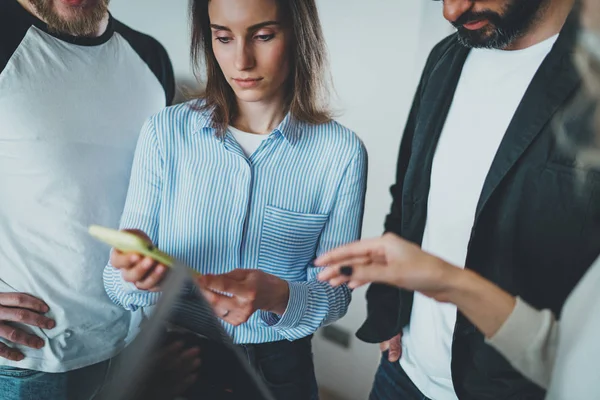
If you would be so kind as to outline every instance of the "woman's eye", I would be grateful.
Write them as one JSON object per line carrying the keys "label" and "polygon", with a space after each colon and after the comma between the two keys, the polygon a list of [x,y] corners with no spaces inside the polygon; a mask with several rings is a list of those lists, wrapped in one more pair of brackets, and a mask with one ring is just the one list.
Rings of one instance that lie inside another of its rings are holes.
{"label": "woman's eye", "polygon": [[260,41],[265,41],[265,42],[270,40],[274,38],[275,36],[275,34],[268,34],[264,35],[256,35],[255,38]]}
{"label": "woman's eye", "polygon": [[220,42],[225,44],[230,42],[232,39],[229,37],[217,37],[214,39]]}

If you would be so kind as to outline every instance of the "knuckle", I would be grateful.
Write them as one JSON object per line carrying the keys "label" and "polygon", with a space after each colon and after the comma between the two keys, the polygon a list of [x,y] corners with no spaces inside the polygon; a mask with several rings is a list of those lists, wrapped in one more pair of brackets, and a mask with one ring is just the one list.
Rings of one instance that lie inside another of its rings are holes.
{"label": "knuckle", "polygon": [[119,252],[120,253],[113,253],[111,257],[111,263],[114,267],[121,268],[125,267],[128,263],[124,254]]}
{"label": "knuckle", "polygon": [[216,306],[218,302],[216,300],[214,297],[210,297],[210,298],[207,297],[206,299],[210,305],[214,307],[215,306]]}
{"label": "knuckle", "polygon": [[22,309],[16,309],[18,310],[14,311],[14,317],[17,323],[18,322],[24,322],[27,318],[28,314],[26,310]]}
{"label": "knuckle", "polygon": [[33,321],[33,324],[37,326],[42,327],[47,324],[50,320],[40,315],[38,317],[37,315]]}
{"label": "knuckle", "polygon": [[131,271],[129,270],[122,270],[121,274],[124,280],[129,282],[131,277]]}
{"label": "knuckle", "polygon": [[135,267],[131,270],[131,279],[134,281],[141,281],[143,276],[139,268]]}
{"label": "knuckle", "polygon": [[252,300],[249,298],[247,297],[239,300],[239,305],[238,307],[244,312],[246,312],[251,306]]}
{"label": "knuckle", "polygon": [[152,288],[156,285],[156,279],[150,278],[148,279],[142,280],[141,283],[144,286],[145,290],[148,290]]}
{"label": "knuckle", "polygon": [[16,357],[11,349],[7,347],[0,347],[0,357],[7,359],[16,361],[17,359],[17,357]]}
{"label": "knuckle", "polygon": [[16,342],[20,340],[22,337],[21,332],[16,329],[12,328],[14,329],[9,330],[6,336],[7,339],[12,342]]}
{"label": "knuckle", "polygon": [[21,293],[15,293],[11,296],[10,296],[15,303],[19,305],[25,303],[27,298],[27,297],[25,294]]}
{"label": "knuckle", "polygon": [[27,336],[23,335],[22,339],[21,337],[21,342],[25,344],[30,347],[35,347],[37,343],[37,339],[35,337],[28,335]]}
{"label": "knuckle", "polygon": [[139,269],[135,268],[131,271],[131,281],[134,282],[142,282],[144,277],[144,274]]}

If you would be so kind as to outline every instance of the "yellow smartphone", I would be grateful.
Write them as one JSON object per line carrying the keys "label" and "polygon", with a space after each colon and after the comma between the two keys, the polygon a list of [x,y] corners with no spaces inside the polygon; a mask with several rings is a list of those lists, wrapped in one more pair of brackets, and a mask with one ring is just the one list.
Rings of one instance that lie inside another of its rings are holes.
{"label": "yellow smartphone", "polygon": [[173,266],[174,260],[168,254],[161,251],[150,243],[134,234],[127,232],[96,225],[91,225],[88,230],[89,234],[95,238],[125,253],[135,253],[149,257],[162,264],[169,267]]}

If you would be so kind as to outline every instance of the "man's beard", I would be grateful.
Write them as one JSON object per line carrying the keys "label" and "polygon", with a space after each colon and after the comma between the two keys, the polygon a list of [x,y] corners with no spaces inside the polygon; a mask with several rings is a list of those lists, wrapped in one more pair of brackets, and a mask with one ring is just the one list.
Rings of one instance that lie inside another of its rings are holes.
{"label": "man's beard", "polygon": [[[503,15],[490,11],[475,12],[467,11],[452,23],[458,29],[458,36],[460,41],[464,46],[472,48],[489,48],[500,49],[505,48],[511,44],[515,40],[523,36],[536,22],[543,12],[548,3],[548,0],[512,0],[505,8]],[[464,24],[480,20],[487,20],[489,24],[478,30],[472,31],[463,27]]]}
{"label": "man's beard", "polygon": [[74,36],[81,36],[86,37],[93,36],[97,33],[100,23],[107,16],[109,0],[97,0],[95,4],[88,8],[84,2],[83,7],[73,7],[68,18],[62,16],[54,9],[54,0],[29,0],[39,15],[47,24],[49,29],[54,32],[68,34]]}

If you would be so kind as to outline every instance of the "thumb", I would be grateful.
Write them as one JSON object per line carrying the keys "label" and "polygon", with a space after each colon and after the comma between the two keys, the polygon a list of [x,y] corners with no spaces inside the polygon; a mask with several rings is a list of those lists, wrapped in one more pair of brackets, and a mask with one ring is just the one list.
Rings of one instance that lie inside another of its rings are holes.
{"label": "thumb", "polygon": [[390,340],[388,358],[390,362],[395,362],[399,360],[402,354],[401,337],[402,336],[398,335],[396,336]]}
{"label": "thumb", "polygon": [[385,341],[380,343],[379,342],[380,351],[383,352],[387,351],[388,350],[390,346],[389,345],[389,341]]}

